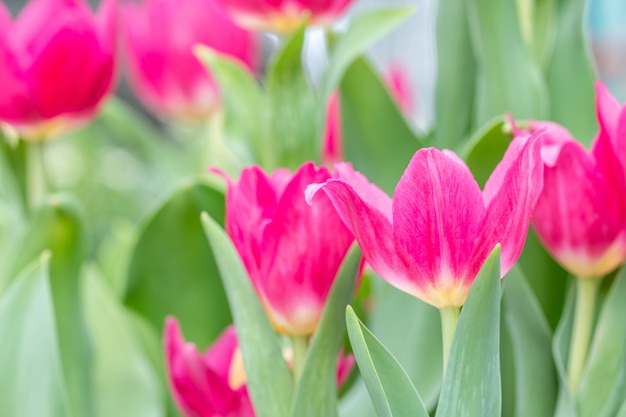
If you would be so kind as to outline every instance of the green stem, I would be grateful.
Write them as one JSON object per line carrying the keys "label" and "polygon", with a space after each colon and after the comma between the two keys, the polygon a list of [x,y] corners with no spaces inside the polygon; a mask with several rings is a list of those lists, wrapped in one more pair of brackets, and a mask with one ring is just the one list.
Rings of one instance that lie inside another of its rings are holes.
{"label": "green stem", "polygon": [[586,361],[594,319],[595,307],[600,279],[593,279],[577,278],[577,293],[575,314],[567,368],[568,380],[571,392],[575,397],[584,367]]}
{"label": "green stem", "polygon": [[457,324],[458,321],[460,308],[451,306],[451,307],[440,308],[442,331],[443,353],[443,371],[445,375],[453,339]]}
{"label": "green stem", "polygon": [[293,352],[293,366],[292,371],[293,373],[294,383],[297,383],[299,379],[303,369],[305,361],[308,345],[308,336],[292,336],[291,340]]}
{"label": "green stem", "polygon": [[49,189],[49,184],[46,174],[44,152],[45,143],[42,141],[30,142],[25,142],[26,146],[26,182],[28,207],[31,213],[34,213],[39,206],[43,201]]}

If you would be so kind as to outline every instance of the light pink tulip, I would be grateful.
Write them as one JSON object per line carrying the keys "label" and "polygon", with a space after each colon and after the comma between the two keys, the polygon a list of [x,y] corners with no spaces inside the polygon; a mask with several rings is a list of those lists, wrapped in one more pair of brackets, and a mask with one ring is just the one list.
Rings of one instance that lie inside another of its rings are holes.
{"label": "light pink tulip", "polygon": [[162,116],[186,120],[204,119],[211,115],[220,104],[219,92],[212,77],[194,54],[193,47],[197,44],[208,46],[221,53],[235,58],[252,71],[255,65],[256,47],[253,34],[236,26],[214,0],[144,0],[140,3],[130,2],[124,4],[123,11],[123,41],[129,80],[132,88],[145,105]]}
{"label": "light pink tulip", "polygon": [[[176,403],[186,417],[213,417],[217,416],[240,417],[254,417],[255,413],[247,391],[247,381],[241,352],[239,348],[235,328],[230,325],[204,354],[199,353],[195,345],[185,341],[176,320],[171,317],[167,319],[164,340],[164,345],[169,384]],[[354,356],[340,353],[337,362],[337,387],[345,382],[354,366]],[[289,354],[285,351],[285,359],[289,363]]]}
{"label": "light pink tulip", "polygon": [[620,106],[601,83],[596,83],[596,106],[600,129],[589,153],[565,128],[550,122],[530,122],[532,130],[548,127],[541,153],[545,164],[544,186],[533,215],[533,226],[540,240],[556,260],[571,273],[582,278],[600,278],[624,262],[626,255],[626,192],[624,171],[626,167],[626,110]]}
{"label": "light pink tulip", "polygon": [[21,137],[30,140],[43,140],[81,125],[93,117],[103,99],[111,91],[115,77],[115,0],[105,0],[96,16],[83,0],[31,0],[14,21],[4,6],[0,1],[0,121],[16,130]]}
{"label": "light pink tulip", "polygon": [[240,417],[254,417],[254,410],[248,395],[243,365],[238,347],[235,328],[231,327],[227,328],[210,348],[203,354],[199,353],[195,345],[184,340],[177,321],[172,318],[168,318],[164,338],[164,345],[169,384],[176,403],[182,412],[188,417],[213,417],[217,416]]}
{"label": "light pink tulip", "polygon": [[311,25],[328,25],[335,21],[354,0],[218,0],[232,16],[236,22],[242,26],[252,30],[264,30],[282,33],[290,32],[296,29],[308,13]]}
{"label": "light pink tulip", "polygon": [[311,163],[306,163],[294,174],[282,169],[268,176],[258,166],[245,169],[237,182],[229,180],[226,195],[226,229],[241,257],[256,291],[275,329],[279,332],[294,336],[302,336],[312,334],[317,326],[328,295],[342,261],[354,239],[335,211],[329,199],[321,194],[312,208],[304,201],[304,191],[307,185],[313,182],[322,182],[332,177],[325,167],[317,168]]}
{"label": "light pink tulip", "polygon": [[501,244],[501,274],[506,274],[516,261],[523,248],[532,211],[542,187],[542,168],[538,134],[531,137],[518,137],[512,142],[503,159],[492,174],[482,192],[466,165],[452,152],[428,148],[416,152],[396,187],[393,200],[347,164],[337,164],[335,167],[340,179],[330,179],[323,183],[313,184],[306,191],[307,200],[315,207],[314,197],[318,196],[320,190],[329,197],[344,222],[354,234],[362,250],[365,259],[380,276],[396,287],[438,308],[461,306],[480,268],[496,244]]}

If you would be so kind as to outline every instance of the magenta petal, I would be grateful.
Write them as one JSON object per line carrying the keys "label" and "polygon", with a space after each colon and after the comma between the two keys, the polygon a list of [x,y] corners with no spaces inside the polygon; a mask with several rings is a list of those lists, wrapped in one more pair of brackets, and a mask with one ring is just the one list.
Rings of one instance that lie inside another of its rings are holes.
{"label": "magenta petal", "polygon": [[236,330],[234,326],[230,325],[220,334],[215,342],[206,353],[205,358],[205,363],[224,381],[228,381],[229,377],[230,367],[233,355],[238,348],[238,342]]}
{"label": "magenta petal", "polygon": [[[321,189],[327,195],[345,224],[354,235],[362,251],[364,257],[370,265],[380,276],[391,284],[405,291],[414,295],[422,293],[422,287],[411,279],[421,277],[414,269],[420,265],[411,266],[399,253],[394,242],[393,229],[390,216],[386,213],[391,211],[388,207],[381,210],[367,203],[367,197],[372,195],[385,194],[372,184],[365,188],[363,183],[358,191],[344,179],[331,179],[323,183],[310,185],[306,191],[307,201],[311,202]],[[365,195],[364,199],[361,195]]]}
{"label": "magenta petal", "polygon": [[480,230],[485,211],[480,188],[466,167],[434,148],[420,149],[412,159],[396,187],[393,203],[394,238],[409,256],[413,263],[424,270],[433,287],[445,287],[465,277],[475,240]]}
{"label": "magenta petal", "polygon": [[595,85],[596,95],[596,107],[597,115],[600,126],[600,130],[611,136],[615,133],[621,108],[619,104],[604,85],[603,83],[598,81]]}
{"label": "magenta petal", "polygon": [[484,198],[488,202],[487,211],[482,229],[476,243],[472,257],[471,275],[475,277],[484,261],[497,243],[501,243],[501,276],[505,275],[518,259],[523,249],[532,213],[543,186],[543,165],[541,155],[541,137],[546,131],[538,131],[528,138],[519,136],[511,143],[502,160],[490,177],[485,188],[485,193],[489,193],[489,197]]}
{"label": "magenta petal", "polygon": [[612,189],[611,185],[597,169],[594,161],[579,143],[572,141],[562,146],[558,159],[554,167],[545,166],[544,188],[534,211],[533,225],[539,237],[554,257],[573,274],[590,277],[607,273],[621,260],[619,255],[611,262],[598,266],[598,261],[613,245],[623,230],[626,213],[623,196],[620,197],[620,190]]}
{"label": "magenta petal", "polygon": [[[12,24],[12,17],[8,10],[2,1],[0,3],[0,41],[4,38],[11,28]],[[0,44],[1,46],[1,41]]]}

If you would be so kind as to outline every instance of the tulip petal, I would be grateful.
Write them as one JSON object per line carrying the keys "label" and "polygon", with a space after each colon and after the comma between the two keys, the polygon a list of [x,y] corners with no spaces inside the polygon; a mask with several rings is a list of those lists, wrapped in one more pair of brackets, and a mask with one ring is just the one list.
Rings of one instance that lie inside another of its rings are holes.
{"label": "tulip petal", "polygon": [[[387,197],[377,202],[377,206],[369,203],[373,196],[385,194],[379,189],[370,183],[356,182],[354,186],[346,180],[342,179],[330,179],[320,184],[310,184],[305,193],[309,204],[321,189],[326,194],[344,223],[354,235],[362,251],[364,258],[379,275],[391,284],[406,292],[417,296],[422,294],[422,287],[411,279],[422,276],[416,269],[420,265],[412,265],[399,253],[394,241],[391,213],[391,200]],[[355,175],[353,178],[360,178]]]}
{"label": "tulip petal", "polygon": [[425,278],[431,281],[431,286],[444,288],[465,277],[470,258],[485,212],[480,188],[467,168],[438,150],[431,148],[418,150],[412,159],[396,187],[393,203],[394,236],[397,243],[409,256],[413,263],[427,272]]}
{"label": "tulip petal", "polygon": [[205,358],[205,363],[224,381],[228,381],[231,363],[234,353],[238,347],[238,341],[235,327],[232,325],[226,328],[218,337],[215,342],[206,353]]}
{"label": "tulip petal", "polygon": [[603,83],[599,81],[595,83],[596,97],[596,106],[597,116],[600,126],[600,130],[605,132],[610,137],[615,134],[616,129],[621,108],[619,104],[611,94]]}
{"label": "tulip petal", "polygon": [[501,243],[501,276],[505,275],[518,259],[523,249],[532,214],[543,187],[543,164],[541,156],[541,138],[545,131],[537,131],[529,137],[517,136],[507,150],[502,160],[489,178],[485,187],[487,210],[484,222],[473,252],[470,270],[470,275],[475,276],[497,243]]}
{"label": "tulip petal", "polygon": [[574,274],[585,275],[592,272],[594,261],[604,253],[623,229],[626,216],[623,198],[619,198],[597,169],[594,159],[590,157],[579,143],[572,141],[562,145],[555,167],[544,167],[544,189],[534,211],[533,225],[544,244],[561,264]]}
{"label": "tulip petal", "polygon": [[4,3],[0,3],[0,40],[4,38],[11,28],[12,24],[12,19],[11,15],[6,7]]}

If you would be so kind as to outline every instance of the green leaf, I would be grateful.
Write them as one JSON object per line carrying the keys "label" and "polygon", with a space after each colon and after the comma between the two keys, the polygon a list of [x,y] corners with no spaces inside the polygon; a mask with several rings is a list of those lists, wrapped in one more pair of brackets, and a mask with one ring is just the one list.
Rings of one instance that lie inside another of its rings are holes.
{"label": "green leaf", "polygon": [[444,379],[436,417],[499,417],[501,413],[501,389],[500,366],[500,299],[501,295],[500,274],[500,249],[498,245],[485,262],[473,283],[461,313],[453,341],[448,366]]}
{"label": "green leaf", "polygon": [[414,153],[426,144],[426,139],[415,135],[382,82],[368,63],[363,59],[358,59],[349,68],[341,84],[341,112],[346,160],[351,161],[357,169],[388,193],[392,193],[400,177]]}
{"label": "green leaf", "polygon": [[595,136],[597,129],[595,106],[595,96],[593,84],[596,77],[592,68],[587,39],[584,32],[586,0],[558,0],[557,23],[556,21],[557,33],[553,51],[546,76],[550,98],[550,119],[567,127],[576,139],[588,146]]}
{"label": "green leaf", "polygon": [[498,116],[486,123],[476,132],[472,136],[466,143],[460,153],[461,158],[465,161],[472,172],[479,185],[483,186],[497,165],[501,160],[512,139],[512,134],[505,130],[505,122],[503,116]]}
{"label": "green leaf", "polygon": [[111,222],[110,230],[100,243],[97,255],[98,264],[102,271],[103,275],[109,282],[118,299],[122,299],[124,297],[127,285],[128,271],[133,250],[137,242],[137,229],[132,223],[126,220],[118,219]]}
{"label": "green leaf", "polygon": [[425,408],[419,395],[405,371],[393,356],[360,321],[350,306],[346,311],[346,317],[348,332],[358,366],[366,385],[375,408],[379,417],[405,416],[428,417],[428,413]]}
{"label": "green leaf", "polygon": [[439,147],[455,148],[465,140],[470,133],[472,124],[473,108],[475,103],[476,65],[471,43],[467,14],[467,0],[447,0],[438,3],[437,12],[436,37],[437,47],[437,81],[435,93],[435,112],[436,118],[435,141]]}
{"label": "green leaf", "polygon": [[86,308],[86,315],[94,348],[93,364],[94,368],[95,417],[125,416],[142,417],[159,417],[165,415],[164,387],[158,374],[144,353],[133,326],[114,293],[95,266],[85,269],[83,292],[83,297]]}
{"label": "green leaf", "polygon": [[43,255],[35,264],[28,267],[17,277],[0,299],[0,366],[0,415],[8,417],[68,417],[80,415],[72,412],[62,370],[53,305],[48,273],[49,253]]}
{"label": "green leaf", "polygon": [[234,139],[251,147],[256,161],[261,161],[262,147],[267,145],[262,142],[262,116],[264,109],[263,104],[264,96],[260,86],[248,69],[243,66],[240,61],[227,55],[221,54],[210,48],[199,44],[194,50],[197,56],[210,72],[219,85],[224,102],[225,110],[225,128],[229,139]]}
{"label": "green leaf", "polygon": [[51,250],[52,256],[49,267],[50,285],[63,373],[68,390],[71,407],[77,415],[89,415],[92,408],[90,359],[91,353],[80,300],[79,284],[82,262],[85,257],[84,223],[82,213],[76,201],[69,195],[54,195],[45,200],[33,218],[29,229],[18,244],[18,253],[10,268],[12,277],[46,250]]}
{"label": "green leaf", "polygon": [[626,400],[624,400],[624,401],[618,412],[617,417],[626,417]]}
{"label": "green leaf", "polygon": [[539,65],[542,70],[546,68],[552,55],[556,33],[556,20],[557,4],[556,0],[518,0],[517,5],[520,27],[526,48],[529,50],[530,54]]}
{"label": "green leaf", "polygon": [[205,349],[232,320],[213,254],[205,238],[199,218],[201,212],[207,211],[222,224],[224,216],[224,198],[222,194],[201,181],[187,181],[174,194],[148,221],[140,234],[129,265],[125,304],[148,319],[161,334],[165,318],[169,314],[177,317],[186,336],[201,349]]}
{"label": "green leaf", "polygon": [[551,332],[540,306],[519,267],[514,267],[506,276],[503,296],[505,309],[505,319],[512,341],[515,369],[515,416],[552,417],[554,412],[557,389],[557,378],[551,351]]}
{"label": "green leaf", "polygon": [[470,0],[468,4],[470,27],[478,69],[478,79],[476,93],[476,111],[475,118],[478,125],[482,125],[492,118],[507,111],[511,112],[516,118],[546,119],[548,115],[548,101],[546,84],[538,65],[531,57],[524,45],[519,26],[515,0]]}
{"label": "green leaf", "polygon": [[616,411],[624,397],[623,386],[620,382],[626,365],[626,327],[623,322],[626,314],[626,268],[622,267],[616,277],[606,298],[596,325],[592,342],[577,394],[577,403],[580,417],[611,417],[615,415]]}
{"label": "green leaf", "polygon": [[337,365],[337,359],[345,334],[345,323],[343,319],[345,308],[354,294],[356,278],[361,257],[361,253],[357,245],[354,245],[346,256],[339,271],[328,298],[318,327],[311,340],[303,370],[295,390],[291,411],[291,417],[314,417],[323,416],[328,417],[337,416],[337,391],[336,387]]}
{"label": "green leaf", "polygon": [[235,325],[238,331],[238,338],[247,378],[247,386],[253,402],[257,417],[285,417],[289,415],[293,391],[290,373],[279,346],[277,337],[253,288],[247,273],[233,244],[217,222],[206,213],[202,213],[202,222],[206,236],[214,253],[221,254],[216,259],[232,311]]}
{"label": "green leaf", "polygon": [[574,399],[569,389],[566,372],[566,364],[568,359],[569,347],[573,324],[575,297],[574,285],[572,285],[568,292],[562,316],[555,332],[552,347],[554,359],[559,379],[560,387],[557,402],[555,417],[577,417],[578,415]]}
{"label": "green leaf", "polygon": [[352,19],[346,32],[338,36],[329,60],[329,66],[324,75],[322,81],[321,94],[324,101],[339,84],[345,72],[356,59],[363,54],[375,43],[401,24],[412,12],[414,8],[406,7],[380,8],[360,14]]}

